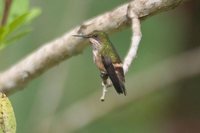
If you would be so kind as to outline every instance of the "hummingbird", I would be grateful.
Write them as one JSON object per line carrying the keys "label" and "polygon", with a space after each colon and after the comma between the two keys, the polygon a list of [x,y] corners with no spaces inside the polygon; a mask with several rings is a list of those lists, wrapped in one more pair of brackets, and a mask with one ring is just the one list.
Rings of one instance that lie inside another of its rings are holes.
{"label": "hummingbird", "polygon": [[88,39],[92,46],[92,49],[94,62],[99,70],[100,70],[100,75],[102,79],[104,85],[109,86],[107,78],[108,79],[109,77],[115,89],[118,94],[122,94],[126,95],[126,91],[124,83],[125,82],[125,78],[124,74],[123,65],[121,60],[116,50],[113,45],[108,36],[105,32],[101,31],[95,31],[90,34],[86,35],[79,34],[81,35],[74,35],[72,36],[79,37],[80,37]]}

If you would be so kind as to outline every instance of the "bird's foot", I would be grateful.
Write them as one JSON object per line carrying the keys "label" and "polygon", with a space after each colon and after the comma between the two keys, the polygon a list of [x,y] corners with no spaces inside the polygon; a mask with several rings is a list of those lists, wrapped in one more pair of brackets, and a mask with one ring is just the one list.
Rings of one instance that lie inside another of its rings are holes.
{"label": "bird's foot", "polygon": [[102,81],[103,90],[102,91],[102,95],[100,99],[102,102],[105,101],[105,97],[107,90],[107,85],[105,85]]}

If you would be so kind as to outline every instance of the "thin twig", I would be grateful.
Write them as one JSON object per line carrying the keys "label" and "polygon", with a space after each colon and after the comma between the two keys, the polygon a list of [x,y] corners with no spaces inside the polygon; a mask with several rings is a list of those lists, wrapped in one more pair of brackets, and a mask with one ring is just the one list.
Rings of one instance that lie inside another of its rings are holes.
{"label": "thin twig", "polygon": [[10,9],[10,8],[12,4],[12,0],[4,0],[4,6],[3,15],[0,25],[0,27],[5,25],[7,21]]}
{"label": "thin twig", "polygon": [[140,21],[135,11],[134,12],[134,7],[131,8],[131,6],[134,6],[130,4],[128,8],[127,14],[128,16],[131,20],[131,23],[132,35],[133,33],[132,38],[131,45],[127,55],[126,55],[123,65],[124,73],[127,73],[130,66],[132,62],[136,57],[137,52],[139,44],[140,44],[141,37],[142,37]]}

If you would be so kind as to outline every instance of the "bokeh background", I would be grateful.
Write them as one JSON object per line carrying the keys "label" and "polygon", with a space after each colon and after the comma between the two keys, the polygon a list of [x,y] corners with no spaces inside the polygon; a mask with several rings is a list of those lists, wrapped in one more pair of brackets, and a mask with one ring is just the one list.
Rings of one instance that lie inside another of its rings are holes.
{"label": "bokeh background", "polygon": [[[132,93],[126,97],[116,95],[113,88],[109,89],[109,92],[105,102],[101,103],[99,100],[101,93],[101,82],[98,71],[93,62],[91,48],[87,47],[83,53],[69,59],[56,66],[28,84],[24,89],[10,96],[11,101],[13,105],[17,121],[17,133],[67,133],[71,132],[82,133],[200,133],[200,75],[196,74],[187,78],[162,86],[158,86],[155,91],[140,96],[141,92],[137,95]],[[147,84],[142,80],[145,76],[137,78],[140,73],[144,75],[149,72],[151,75],[147,74],[150,81],[156,77],[158,71],[150,72],[159,64],[167,60],[172,59],[186,51],[198,48],[200,43],[200,2],[197,0],[192,0],[184,3],[173,10],[157,14],[142,21],[142,29],[143,37],[139,49],[137,57],[126,76],[127,84],[126,82],[127,90],[136,90],[135,93],[141,90],[146,91],[142,88],[136,88],[133,83],[137,81],[137,84]],[[53,40],[88,19],[112,9],[128,1],[126,0],[61,0],[57,1],[53,0],[35,0],[31,2],[31,6],[42,8],[42,13],[33,23],[34,30],[27,36],[0,52],[0,70],[4,71],[25,57],[30,53],[36,50],[45,43]],[[128,28],[109,36],[110,37],[122,59],[125,56],[130,44],[132,31]],[[149,82],[151,86],[155,86],[161,82],[165,83],[165,75],[155,82]],[[170,70],[164,73],[174,73],[173,64]],[[185,66],[180,65],[180,69]],[[98,108],[98,111],[92,111]]]}

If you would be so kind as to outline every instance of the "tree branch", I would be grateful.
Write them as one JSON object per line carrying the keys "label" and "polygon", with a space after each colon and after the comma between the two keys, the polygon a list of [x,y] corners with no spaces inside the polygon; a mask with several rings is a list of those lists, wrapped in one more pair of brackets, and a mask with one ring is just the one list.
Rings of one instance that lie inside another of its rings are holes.
{"label": "tree branch", "polygon": [[8,94],[9,93],[14,92],[22,88],[30,81],[40,75],[47,70],[52,67],[64,60],[69,58],[79,53],[83,50],[86,45],[85,40],[83,39],[73,37],[72,35],[82,33],[86,34],[90,33],[95,30],[100,30],[104,31],[109,32],[117,31],[122,28],[128,26],[130,21],[127,16],[127,10],[128,4],[134,5],[130,7],[133,8],[138,18],[145,18],[154,14],[165,10],[169,10],[177,6],[182,0],[134,0],[115,9],[115,10],[108,12],[93,19],[87,21],[80,26],[77,27],[72,30],[64,35],[51,42],[47,43],[39,49],[31,54],[27,57],[9,69],[4,72],[0,74],[0,91]]}

